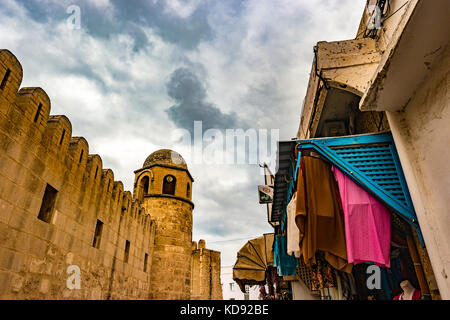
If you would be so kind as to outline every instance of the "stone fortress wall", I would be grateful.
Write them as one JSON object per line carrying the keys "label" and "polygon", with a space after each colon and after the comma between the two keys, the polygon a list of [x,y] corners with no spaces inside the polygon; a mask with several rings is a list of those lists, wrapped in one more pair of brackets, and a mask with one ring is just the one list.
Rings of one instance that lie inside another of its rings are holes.
{"label": "stone fortress wall", "polygon": [[[22,67],[14,55],[6,49],[0,51],[0,299],[190,299],[190,294],[155,296],[152,281],[152,262],[163,259],[165,267],[175,263],[170,256],[154,258],[161,241],[156,241],[163,231],[156,226],[164,210],[153,210],[151,203],[137,193],[126,192],[121,181],[114,181],[113,170],[103,168],[101,156],[89,154],[88,142],[82,137],[72,137],[72,128],[69,119],[62,115],[50,115],[50,99],[42,88],[20,88],[23,74]],[[182,225],[183,234],[188,235],[182,242],[190,245],[183,265],[190,265],[192,233],[192,207],[189,200],[180,202],[188,208],[182,213],[191,212],[183,223],[173,221],[172,226]],[[66,280],[77,273],[70,266],[80,267],[80,289],[71,289]],[[191,273],[190,267],[180,276],[185,284],[181,291],[189,293]],[[171,199],[166,197],[154,198],[160,200],[162,205],[171,205]],[[218,269],[220,273],[220,254]]]}
{"label": "stone fortress wall", "polygon": [[192,281],[191,300],[223,300],[223,295],[220,277],[221,265],[220,252],[212,250],[206,248],[206,244],[204,240],[199,240],[198,244],[194,241],[192,244]]}

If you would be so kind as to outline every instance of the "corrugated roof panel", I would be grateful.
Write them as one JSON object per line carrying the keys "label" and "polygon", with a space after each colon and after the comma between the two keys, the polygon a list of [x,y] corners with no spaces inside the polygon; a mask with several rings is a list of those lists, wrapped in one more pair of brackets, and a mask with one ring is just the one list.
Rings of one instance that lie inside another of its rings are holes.
{"label": "corrugated roof panel", "polygon": [[295,169],[294,156],[295,147],[296,141],[280,141],[278,144],[278,152],[277,163],[274,186],[274,196],[272,206],[272,211],[271,218],[272,222],[278,221],[277,222],[281,221],[286,205],[288,193],[289,184],[293,179],[293,173]]}

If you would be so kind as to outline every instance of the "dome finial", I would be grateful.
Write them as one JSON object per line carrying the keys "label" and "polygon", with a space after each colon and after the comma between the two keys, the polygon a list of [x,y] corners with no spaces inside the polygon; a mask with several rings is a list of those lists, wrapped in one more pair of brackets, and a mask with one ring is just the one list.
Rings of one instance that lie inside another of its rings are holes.
{"label": "dome finial", "polygon": [[187,165],[185,161],[182,156],[178,153],[172,150],[168,149],[161,149],[154,152],[148,156],[143,165],[143,168],[148,167],[154,165],[163,165],[176,167],[180,168],[187,169]]}

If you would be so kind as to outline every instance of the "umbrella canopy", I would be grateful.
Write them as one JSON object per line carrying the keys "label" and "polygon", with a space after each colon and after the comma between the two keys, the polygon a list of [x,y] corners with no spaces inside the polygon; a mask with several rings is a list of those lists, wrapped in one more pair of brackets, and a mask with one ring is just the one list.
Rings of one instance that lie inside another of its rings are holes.
{"label": "umbrella canopy", "polygon": [[250,285],[265,284],[266,272],[269,266],[273,264],[273,250],[272,250],[274,239],[274,234],[270,233],[248,241],[237,253],[237,260],[233,267],[233,280],[237,282],[242,292],[245,292],[245,285]]}

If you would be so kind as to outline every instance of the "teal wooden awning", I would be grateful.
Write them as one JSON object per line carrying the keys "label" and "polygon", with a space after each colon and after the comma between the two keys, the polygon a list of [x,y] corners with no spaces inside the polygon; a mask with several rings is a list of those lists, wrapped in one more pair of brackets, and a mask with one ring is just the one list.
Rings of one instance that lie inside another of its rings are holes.
{"label": "teal wooden awning", "polygon": [[[322,138],[295,141],[295,148],[302,150],[315,150],[350,177],[358,184],[370,193],[412,225],[417,228],[420,240],[424,246],[416,215],[391,133],[380,133],[376,134],[370,134],[340,137]],[[289,185],[296,180],[296,173],[298,169],[300,156],[297,162],[289,173],[293,174],[289,177],[282,177]],[[289,202],[289,195],[286,195],[283,204]],[[276,215],[272,213],[272,217],[283,219],[281,215]],[[277,207],[275,202],[279,199],[274,199],[274,207]],[[275,183],[275,195],[278,187]],[[291,145],[292,141],[287,142]]]}

